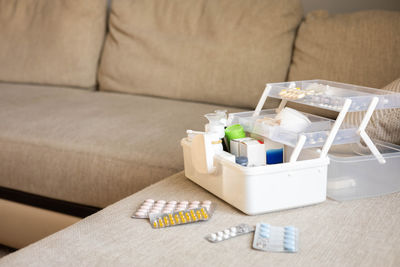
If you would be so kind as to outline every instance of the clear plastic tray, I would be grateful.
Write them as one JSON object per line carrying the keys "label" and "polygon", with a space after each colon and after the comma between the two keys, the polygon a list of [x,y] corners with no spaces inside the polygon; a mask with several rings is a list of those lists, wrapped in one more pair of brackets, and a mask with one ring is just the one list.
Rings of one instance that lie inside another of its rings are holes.
{"label": "clear plastic tray", "polygon": [[[308,80],[306,81],[301,81],[277,83],[270,83],[271,89],[268,95],[270,97],[281,99],[286,99],[290,101],[335,111],[340,112],[343,106],[345,99],[348,98],[353,101],[348,112],[361,111],[367,110],[367,109],[373,97],[378,97],[379,101],[376,109],[400,108],[400,93],[366,87],[323,80]],[[297,99],[290,99],[282,95],[283,90],[288,90],[294,82],[295,86],[305,93],[304,97]]]}
{"label": "clear plastic tray", "polygon": [[[323,146],[335,121],[327,118],[316,116],[311,114],[303,113],[311,121],[311,125],[302,133],[291,132],[279,126],[271,126],[258,121],[261,118],[270,117],[272,118],[276,116],[275,110],[262,110],[259,116],[252,117],[253,112],[244,112],[231,114],[231,124],[241,124],[246,132],[257,134],[268,138],[274,141],[290,146],[294,147],[298,140],[300,134],[306,135],[306,141],[303,148],[319,147]],[[335,138],[333,144],[345,144],[359,142],[360,136],[356,133],[357,128],[347,125],[342,125]]]}
{"label": "clear plastic tray", "polygon": [[330,164],[328,168],[328,182],[327,193],[328,197],[339,201],[357,199],[378,196],[395,192],[400,191],[400,146],[375,140],[373,141],[387,162],[384,164],[380,164],[371,153],[368,148],[364,147],[359,144],[333,146],[329,152]]}

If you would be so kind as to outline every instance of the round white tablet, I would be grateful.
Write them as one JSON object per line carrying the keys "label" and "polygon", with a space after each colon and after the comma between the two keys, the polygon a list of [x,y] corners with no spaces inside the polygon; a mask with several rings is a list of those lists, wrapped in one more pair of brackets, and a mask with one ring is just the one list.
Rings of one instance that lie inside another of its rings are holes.
{"label": "round white tablet", "polygon": [[154,208],[150,210],[150,213],[160,213],[161,211],[161,209],[154,209]]}
{"label": "round white tablet", "polygon": [[217,235],[214,233],[213,233],[210,235],[211,239],[212,241],[213,239],[213,241],[217,239]]}
{"label": "round white tablet", "polygon": [[139,209],[138,212],[140,212],[147,213],[148,211],[148,209]]}

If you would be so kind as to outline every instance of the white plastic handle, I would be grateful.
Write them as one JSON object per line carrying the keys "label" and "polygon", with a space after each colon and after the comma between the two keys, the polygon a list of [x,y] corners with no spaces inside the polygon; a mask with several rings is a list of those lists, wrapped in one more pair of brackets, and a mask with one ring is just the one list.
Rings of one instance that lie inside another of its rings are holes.
{"label": "white plastic handle", "polygon": [[352,100],[350,99],[346,99],[344,103],[343,107],[338,116],[331,130],[323,147],[321,153],[320,157],[322,158],[327,156],[329,150],[343,121],[349,109],[352,102]]}
{"label": "white plastic handle", "polygon": [[361,122],[357,132],[364,141],[372,153],[378,161],[381,164],[385,164],[386,162],[382,155],[377,148],[368,135],[365,130],[379,101],[379,97],[373,97],[369,106]]}
{"label": "white plastic handle", "polygon": [[386,162],[382,155],[369,137],[365,131],[364,131],[359,132],[359,133],[361,137],[372,153],[378,161],[381,164],[385,164]]}
{"label": "white plastic handle", "polygon": [[293,162],[297,161],[297,160],[304,145],[306,140],[306,136],[304,135],[300,135],[299,139],[291,155],[289,162]]}
{"label": "white plastic handle", "polygon": [[258,116],[259,116],[260,112],[262,109],[268,96],[271,89],[271,87],[268,83],[265,88],[262,95],[253,114],[253,117]]}
{"label": "white plastic handle", "polygon": [[366,112],[358,129],[358,132],[364,131],[365,130],[372,115],[379,101],[379,98],[377,97],[373,97],[369,106]]}

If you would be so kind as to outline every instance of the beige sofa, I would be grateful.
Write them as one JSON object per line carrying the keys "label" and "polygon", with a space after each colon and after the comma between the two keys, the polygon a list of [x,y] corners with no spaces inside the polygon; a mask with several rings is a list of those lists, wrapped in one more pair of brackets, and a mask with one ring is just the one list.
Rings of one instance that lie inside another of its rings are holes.
{"label": "beige sofa", "polygon": [[[254,108],[257,101],[267,82],[321,78],[381,88],[400,76],[400,12],[388,11],[366,11],[332,16],[323,11],[312,12],[304,18],[300,2],[296,0],[241,1],[237,0],[200,1],[196,0],[125,0],[113,1],[108,12],[106,1],[93,0],[79,1],[60,0],[18,1],[0,0],[0,195],[0,243],[14,247],[21,247],[70,224],[118,200],[183,169],[182,153],[179,143],[187,128],[201,130],[205,122],[201,115],[222,108],[231,111]],[[277,102],[271,101],[265,105],[272,108]]]}

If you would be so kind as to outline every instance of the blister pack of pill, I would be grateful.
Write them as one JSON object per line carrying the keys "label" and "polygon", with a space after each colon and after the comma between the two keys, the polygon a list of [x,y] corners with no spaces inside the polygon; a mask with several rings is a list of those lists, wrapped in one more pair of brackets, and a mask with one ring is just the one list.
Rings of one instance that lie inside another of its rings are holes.
{"label": "blister pack of pill", "polygon": [[213,243],[215,243],[230,239],[235,237],[253,232],[254,232],[255,228],[254,226],[251,226],[247,224],[239,224],[239,225],[224,229],[224,230],[213,233],[210,234],[205,237],[206,239],[207,240]]}
{"label": "blister pack of pill", "polygon": [[212,203],[210,200],[205,200],[201,202],[196,200],[194,201],[180,201],[170,200],[172,201],[159,200],[147,199],[141,204],[133,214],[131,218],[136,218],[140,219],[145,218],[149,218],[149,215],[178,212],[196,208],[203,207],[210,211]]}
{"label": "blister pack of pill", "polygon": [[297,228],[292,226],[278,227],[274,226],[264,223],[258,223],[255,230],[253,244],[253,248],[259,250],[277,252],[286,252],[293,253],[298,251],[299,232]]}
{"label": "blister pack of pill", "polygon": [[149,218],[151,226],[156,229],[159,228],[164,228],[174,226],[187,224],[202,221],[206,221],[210,219],[214,211],[214,206],[212,203],[209,209],[202,207],[180,211],[170,213],[154,214],[149,214]]}

